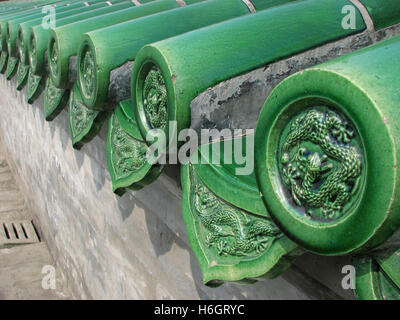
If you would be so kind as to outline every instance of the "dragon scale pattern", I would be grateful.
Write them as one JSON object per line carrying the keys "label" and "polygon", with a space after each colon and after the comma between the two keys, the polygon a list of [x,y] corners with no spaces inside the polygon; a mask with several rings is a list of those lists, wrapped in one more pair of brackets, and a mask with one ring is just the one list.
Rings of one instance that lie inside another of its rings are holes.
{"label": "dragon scale pattern", "polygon": [[255,256],[267,250],[272,244],[275,239],[279,238],[282,234],[278,228],[269,219],[256,217],[226,203],[213,194],[198,178],[194,178],[195,180],[192,185],[194,190],[192,204],[200,225],[204,228],[205,232],[204,242],[208,248],[214,247],[217,249],[220,256],[247,256]]}
{"label": "dragon scale pattern", "polygon": [[82,88],[87,96],[91,96],[93,94],[95,87],[95,78],[96,68],[93,55],[91,51],[90,50],[86,50],[83,60],[80,66],[81,70],[81,82]]}
{"label": "dragon scale pattern", "polygon": [[163,77],[161,72],[157,67],[153,67],[146,76],[143,87],[143,102],[145,114],[152,128],[164,129],[167,123],[168,116],[167,115],[167,91]]}
{"label": "dragon scale pattern", "polygon": [[123,130],[121,126],[118,121],[116,116],[114,116],[111,137],[113,151],[112,154],[112,160],[114,169],[118,178],[122,178],[128,176],[131,172],[135,172],[144,166],[146,162],[147,145],[145,143],[135,139]]}
{"label": "dragon scale pattern", "polygon": [[[306,208],[321,208],[322,218],[336,219],[342,216],[344,205],[349,202],[357,187],[357,181],[362,172],[362,157],[357,147],[351,144],[355,134],[346,121],[332,111],[325,112],[313,109],[298,116],[292,123],[282,146],[281,173],[285,184],[290,191],[296,204]],[[322,155],[317,152],[313,152],[299,145],[303,142],[309,142],[319,146],[322,151]],[[335,171],[332,160],[339,163]],[[291,151],[297,147],[297,151],[291,157]]]}
{"label": "dragon scale pattern", "polygon": [[70,110],[72,121],[71,123],[75,136],[79,135],[84,129],[88,127],[91,122],[95,119],[99,112],[94,110],[89,109],[73,95],[71,98],[71,105]]}

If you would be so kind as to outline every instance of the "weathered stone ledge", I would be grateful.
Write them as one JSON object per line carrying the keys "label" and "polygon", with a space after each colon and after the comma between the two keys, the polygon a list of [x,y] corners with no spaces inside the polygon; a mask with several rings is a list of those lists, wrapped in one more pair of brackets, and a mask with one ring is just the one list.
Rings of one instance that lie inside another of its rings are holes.
{"label": "weathered stone ledge", "polygon": [[255,129],[260,111],[271,91],[285,78],[297,72],[355,51],[373,44],[400,34],[400,24],[377,31],[366,31],[307,51],[289,58],[275,62],[242,75],[220,83],[198,95],[191,103],[191,127],[197,131],[203,128],[232,129]]}

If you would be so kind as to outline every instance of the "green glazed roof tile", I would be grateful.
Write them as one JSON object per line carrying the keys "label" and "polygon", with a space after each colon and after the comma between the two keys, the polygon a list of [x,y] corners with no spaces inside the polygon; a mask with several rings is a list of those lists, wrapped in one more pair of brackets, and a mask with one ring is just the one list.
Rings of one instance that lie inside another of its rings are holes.
{"label": "green glazed roof tile", "polygon": [[25,66],[23,63],[19,63],[17,73],[17,84],[16,88],[18,91],[23,89],[27,82],[29,72],[30,68],[28,64],[28,66]]}
{"label": "green glazed roof tile", "polygon": [[262,10],[271,8],[277,6],[284,5],[290,2],[299,1],[304,1],[302,0],[249,0],[258,12]]}
{"label": "green glazed roof tile", "polygon": [[50,77],[48,77],[46,81],[46,85],[44,97],[44,104],[43,106],[44,110],[44,114],[46,121],[50,121],[54,120],[65,107],[67,105],[70,94],[70,90],[57,88],[54,85]]}
{"label": "green glazed roof tile", "polygon": [[400,249],[390,249],[392,250],[387,250],[380,253],[376,253],[374,256],[377,262],[381,268],[387,275],[396,286],[400,289]]}
{"label": "green glazed roof tile", "polygon": [[392,63],[400,56],[400,37],[396,37],[303,71],[285,79],[272,91],[260,113],[256,131],[256,176],[266,205],[285,233],[303,247],[316,253],[331,255],[366,251],[379,245],[389,238],[400,226],[400,209],[398,160],[400,155],[398,112],[400,97],[399,63]]}
{"label": "green glazed roof tile", "polygon": [[354,293],[357,299],[362,300],[400,300],[400,285],[399,281],[400,277],[400,250],[389,250],[367,256],[354,257],[353,263],[356,268],[356,280]]}
{"label": "green glazed roof tile", "polygon": [[[282,234],[272,221],[262,204],[260,197],[259,190],[255,188],[255,176],[236,176],[237,181],[231,186],[233,176],[229,173],[236,165],[219,164],[223,168],[218,172],[209,167],[218,167],[207,163],[203,164],[192,163],[197,156],[193,155],[191,161],[181,167],[182,197],[182,212],[190,244],[201,267],[204,282],[210,286],[216,286],[228,281],[250,283],[260,279],[270,279],[278,276],[286,270],[294,261],[297,255],[301,253],[296,245]],[[205,157],[204,151],[199,150],[199,158]],[[211,164],[212,158],[211,154],[206,160]],[[222,178],[221,174],[227,174],[226,180]],[[261,203],[260,207],[252,202]],[[234,188],[240,184],[243,188]],[[234,190],[233,194],[229,195],[229,192]],[[223,167],[230,167],[224,171]],[[222,191],[225,187],[226,193]],[[246,142],[238,141],[242,144]]]}
{"label": "green glazed roof tile", "polygon": [[381,29],[395,24],[400,22],[400,2],[397,0],[359,0],[365,6],[371,17],[374,23],[375,29]]}
{"label": "green glazed roof tile", "polygon": [[[233,156],[232,164],[224,163],[223,159],[225,152],[225,144],[220,142],[216,142],[200,146],[198,152],[200,163],[208,163],[207,165],[201,164],[191,164],[201,180],[218,196],[239,208],[243,209],[256,215],[260,215],[266,217],[270,217],[261,198],[254,171],[253,169],[250,174],[237,176],[237,169],[245,167],[245,163],[240,165],[236,163]],[[253,151],[254,141],[254,134],[240,139],[233,139],[236,149],[240,143],[240,147],[243,152]],[[219,160],[215,163],[209,160],[215,155],[219,155]],[[228,140],[229,145],[232,141]]]}
{"label": "green glazed roof tile", "polygon": [[[29,56],[32,69],[34,74],[38,75],[42,73],[45,68],[45,52],[48,48],[49,39],[52,29],[45,29],[40,26],[35,26],[31,28],[31,35],[29,43]],[[57,19],[56,27],[60,28],[62,26],[95,17],[99,19],[103,15],[112,12],[121,10],[127,7],[133,6],[132,2],[126,3],[126,2],[109,6],[104,2],[100,2],[85,8],[76,14],[63,18]],[[76,42],[76,36],[71,38]]]}
{"label": "green glazed roof tile", "polygon": [[[190,103],[198,94],[222,81],[226,80],[270,63],[293,55],[318,46],[365,30],[365,25],[360,14],[356,9],[356,28],[347,30],[342,27],[342,8],[352,3],[346,0],[333,1],[329,0],[310,0],[306,1],[298,1],[269,9],[183,34],[178,36],[144,46],[137,55],[132,73],[131,92],[139,127],[144,137],[151,128],[146,114],[144,102],[147,96],[143,91],[143,83],[152,69],[158,68],[164,81],[167,92],[169,121],[178,120],[177,127],[171,130],[178,132],[190,126]],[[167,132],[169,128],[161,128]]]}
{"label": "green glazed roof tile", "polygon": [[16,74],[19,61],[17,58],[8,56],[8,59],[6,71],[6,78],[7,80],[11,80],[15,75]]}
{"label": "green glazed roof tile", "polygon": [[[82,35],[88,32],[121,23],[126,21],[135,19],[158,12],[179,7],[175,0],[161,0],[157,1],[151,1],[142,5],[127,9],[119,10],[114,6],[103,8],[97,10],[63,19],[64,21],[62,26],[51,30],[48,49],[51,59],[49,64],[50,70],[50,75],[53,81],[56,86],[66,88],[69,81],[69,60],[71,56],[77,55]],[[68,20],[68,24],[64,23]]]}
{"label": "green glazed roof tile", "polygon": [[135,118],[129,112],[132,108],[130,100],[121,102],[111,115],[108,123],[107,146],[107,158],[108,166],[113,186],[113,191],[120,196],[129,189],[134,190],[138,190],[151,183],[156,180],[163,170],[163,166],[157,164],[153,165],[148,162],[146,156],[148,147],[142,138],[136,124]]}
{"label": "green glazed roof tile", "polygon": [[[32,105],[34,101],[39,97],[43,90],[45,85],[44,81],[45,81],[44,77],[42,76],[38,76],[34,75],[30,68],[29,71],[27,83],[27,91],[26,89],[27,102]],[[8,60],[13,59],[11,56]]]}
{"label": "green glazed roof tile", "polygon": [[[21,17],[19,16],[13,19],[8,20],[7,25],[1,24],[2,30],[7,30],[6,35],[6,39],[8,51],[9,55],[16,57],[18,56],[17,47],[16,43],[18,35],[18,27],[20,23],[21,23],[38,19],[43,19],[44,14],[41,9],[36,12],[32,14]],[[58,6],[54,7],[54,12],[59,13],[64,12],[69,10],[69,6],[63,5],[65,6]],[[4,27],[7,29],[3,29]],[[2,35],[3,37],[3,32]]]}
{"label": "green glazed roof tile", "polygon": [[[35,26],[40,26],[42,30],[46,30],[42,26],[43,19],[43,15],[36,19],[30,20],[26,22],[20,23],[18,27],[18,31],[17,44],[21,61],[25,64],[29,64],[28,54],[29,42],[31,38],[32,32],[32,28]],[[93,10],[97,8],[108,6],[104,0],[97,0],[95,1],[91,1],[90,5],[86,5],[83,1],[72,4],[68,6],[68,9],[61,12],[56,10],[54,18],[56,23],[56,27],[60,25],[60,20],[63,18]]]}
{"label": "green glazed roof tile", "polygon": [[69,110],[69,126],[72,143],[73,147],[78,150],[82,148],[85,144],[91,141],[98,133],[108,116],[108,112],[101,112],[89,109],[85,105],[82,100],[79,90],[76,85],[70,95]]}
{"label": "green glazed roof tile", "polygon": [[[106,109],[107,96],[111,71],[129,61],[133,61],[140,48],[147,44],[181,34],[240,16],[246,15],[251,13],[248,7],[240,0],[199,0],[190,6],[181,7],[119,24],[90,32],[84,35],[78,58],[78,78],[83,99],[88,106],[97,109]],[[92,64],[98,72],[89,77]],[[88,71],[84,67],[88,65]],[[168,28],[163,27],[168,24]]]}

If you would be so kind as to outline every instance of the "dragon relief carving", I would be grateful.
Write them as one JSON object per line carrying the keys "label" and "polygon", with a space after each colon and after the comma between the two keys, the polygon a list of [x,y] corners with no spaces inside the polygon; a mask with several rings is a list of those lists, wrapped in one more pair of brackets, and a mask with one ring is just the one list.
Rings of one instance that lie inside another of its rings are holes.
{"label": "dragon relief carving", "polygon": [[6,72],[6,75],[7,79],[8,79],[14,75],[15,73],[18,62],[18,59],[14,57],[9,57],[8,60]]}
{"label": "dragon relief carving", "polygon": [[120,178],[127,176],[132,172],[139,170],[146,162],[146,158],[147,146],[145,143],[133,138],[129,134],[124,131],[118,121],[116,116],[114,114],[113,119],[113,125],[111,134],[112,154],[112,161],[117,177]]}
{"label": "dragon relief carving", "polygon": [[71,98],[70,113],[71,121],[72,129],[73,127],[74,136],[80,135],[84,129],[88,127],[94,120],[99,113],[99,111],[88,109],[80,100],[75,97],[74,93]]}
{"label": "dragon relief carving", "polygon": [[41,86],[42,76],[35,76],[31,70],[29,70],[28,78],[27,91],[27,95],[29,99],[31,99],[41,90]]}
{"label": "dragon relief carving", "polygon": [[299,206],[305,208],[308,217],[316,217],[326,219],[337,219],[343,216],[343,209],[358,189],[358,184],[362,171],[362,157],[356,141],[356,134],[347,121],[331,110],[327,111],[321,111],[314,108],[299,115],[292,122],[288,133],[284,138],[281,145],[282,156],[280,160],[281,164],[281,174],[284,184],[291,193],[294,202]]}
{"label": "dragon relief carving", "polygon": [[47,116],[54,112],[60,105],[64,94],[65,94],[66,90],[64,89],[58,88],[53,85],[52,80],[48,77],[46,84],[45,92],[44,97],[44,107],[45,113]]}
{"label": "dragon relief carving", "polygon": [[30,65],[25,65],[22,63],[20,63],[18,67],[17,74],[17,87],[19,87],[23,85],[29,72],[30,67],[28,66]]}
{"label": "dragon relief carving", "polygon": [[47,105],[52,107],[53,106],[57,104],[60,99],[61,94],[62,96],[63,90],[64,89],[60,89],[52,85],[50,78],[49,78],[46,83],[45,94],[44,98],[45,100],[45,106]]}
{"label": "dragon relief carving", "polygon": [[92,52],[90,50],[86,50],[82,61],[80,67],[81,75],[80,82],[87,96],[91,96],[93,94],[95,82],[95,72],[96,74],[94,60]]}
{"label": "dragon relief carving", "polygon": [[157,67],[153,67],[146,76],[143,87],[143,100],[144,110],[146,117],[150,124],[152,128],[164,129],[166,125],[168,120],[167,102],[167,91],[164,79],[161,72]]}
{"label": "dragon relief carving", "polygon": [[244,257],[255,256],[267,250],[272,244],[275,239],[279,238],[282,234],[272,221],[266,218],[260,218],[237,208],[225,202],[212,193],[198,178],[194,178],[192,201],[192,206],[200,224],[204,231],[204,241],[207,247],[212,248],[216,248],[219,256],[229,256]]}

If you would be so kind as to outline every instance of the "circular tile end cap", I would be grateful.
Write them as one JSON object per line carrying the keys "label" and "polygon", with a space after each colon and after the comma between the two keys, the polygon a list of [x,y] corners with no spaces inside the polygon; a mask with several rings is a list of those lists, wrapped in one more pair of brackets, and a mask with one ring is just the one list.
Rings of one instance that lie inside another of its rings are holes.
{"label": "circular tile end cap", "polygon": [[323,255],[337,255],[367,250],[383,242],[399,227],[399,212],[395,209],[399,198],[396,192],[398,179],[396,154],[397,150],[389,127],[385,122],[380,109],[362,88],[345,77],[335,72],[321,68],[314,68],[296,74],[288,78],[275,88],[266,102],[259,117],[256,133],[255,148],[256,176],[266,206],[275,221],[285,234],[307,250]]}

